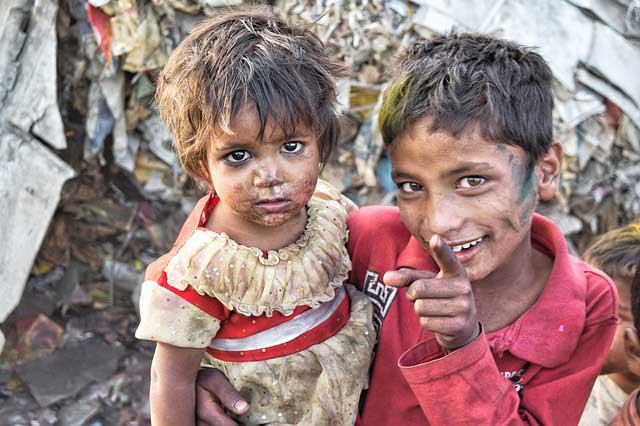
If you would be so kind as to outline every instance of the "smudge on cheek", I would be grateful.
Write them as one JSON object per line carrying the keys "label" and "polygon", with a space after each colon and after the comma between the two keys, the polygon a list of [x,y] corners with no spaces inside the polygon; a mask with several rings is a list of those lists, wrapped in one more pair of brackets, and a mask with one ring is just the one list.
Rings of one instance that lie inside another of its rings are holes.
{"label": "smudge on cheek", "polygon": [[[521,209],[518,217],[520,228],[524,227],[528,222],[534,213],[537,201],[537,195],[535,190],[530,190],[527,198],[521,203],[520,208]],[[537,183],[537,181],[535,177],[530,180]],[[534,186],[536,184],[531,184]],[[532,173],[534,176],[536,175]]]}
{"label": "smudge on cheek", "polygon": [[523,180],[520,186],[518,197],[518,204],[522,204],[525,200],[530,203],[529,199],[532,195],[535,200],[535,194],[534,187],[537,182],[537,178],[535,174],[535,170],[534,167],[531,167],[526,176],[524,176]]}

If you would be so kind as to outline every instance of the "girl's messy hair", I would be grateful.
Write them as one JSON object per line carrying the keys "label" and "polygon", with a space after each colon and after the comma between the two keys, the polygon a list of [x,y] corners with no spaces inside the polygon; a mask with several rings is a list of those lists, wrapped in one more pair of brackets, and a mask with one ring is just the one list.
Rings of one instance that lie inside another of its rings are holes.
{"label": "girl's messy hair", "polygon": [[174,51],[160,76],[156,93],[159,112],[164,122],[173,134],[175,146],[182,165],[192,177],[207,182],[206,155],[208,143],[220,132],[231,134],[240,129],[232,129],[231,123],[235,116],[245,108],[253,106],[259,118],[261,139],[270,118],[284,131],[286,138],[295,133],[297,126],[304,126],[314,130],[320,143],[321,161],[326,162],[340,135],[340,124],[336,107],[337,93],[334,79],[344,74],[343,68],[329,57],[320,39],[305,26],[289,23],[267,7],[251,7],[220,14],[199,24]]}

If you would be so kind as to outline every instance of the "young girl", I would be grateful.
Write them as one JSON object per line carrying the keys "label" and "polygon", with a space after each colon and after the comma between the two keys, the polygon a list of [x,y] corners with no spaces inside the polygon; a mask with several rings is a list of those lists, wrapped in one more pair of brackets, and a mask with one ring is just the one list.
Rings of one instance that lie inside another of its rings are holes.
{"label": "young girl", "polygon": [[172,249],[148,268],[140,302],[141,320],[135,337],[158,341],[152,365],[150,398],[153,425],[193,425],[195,421],[195,379],[200,366],[220,369],[250,403],[250,410],[237,419],[245,425],[270,424],[333,425],[352,424],[369,365],[374,338],[370,307],[365,296],[342,284],[352,267],[346,249],[349,202],[327,184],[318,180],[319,164],[326,161],[339,134],[339,124],[334,106],[336,97],[333,78],[341,69],[329,60],[320,41],[309,30],[292,26],[263,8],[223,14],[200,25],[176,49],[160,77],[157,95],[161,116],[175,136],[176,149],[187,172],[211,186],[211,193],[199,201]]}

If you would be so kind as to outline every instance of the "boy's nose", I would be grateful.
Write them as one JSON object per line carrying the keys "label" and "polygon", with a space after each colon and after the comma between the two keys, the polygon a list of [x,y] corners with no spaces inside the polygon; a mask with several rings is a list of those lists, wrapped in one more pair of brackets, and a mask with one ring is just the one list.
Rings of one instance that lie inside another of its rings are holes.
{"label": "boy's nose", "polygon": [[451,233],[460,229],[463,221],[463,213],[462,208],[445,197],[434,197],[434,199],[425,210],[427,215],[427,225],[432,234],[438,234],[446,239]]}

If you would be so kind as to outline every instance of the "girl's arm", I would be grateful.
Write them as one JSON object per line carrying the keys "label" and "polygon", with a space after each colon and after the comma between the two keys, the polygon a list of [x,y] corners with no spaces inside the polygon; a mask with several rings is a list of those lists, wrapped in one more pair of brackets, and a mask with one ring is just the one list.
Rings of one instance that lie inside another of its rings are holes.
{"label": "girl's arm", "polygon": [[150,392],[151,418],[153,426],[161,426],[165,425],[172,426],[195,426],[195,403],[196,377],[205,348],[183,348],[164,343],[158,341],[151,366],[151,381]]}

